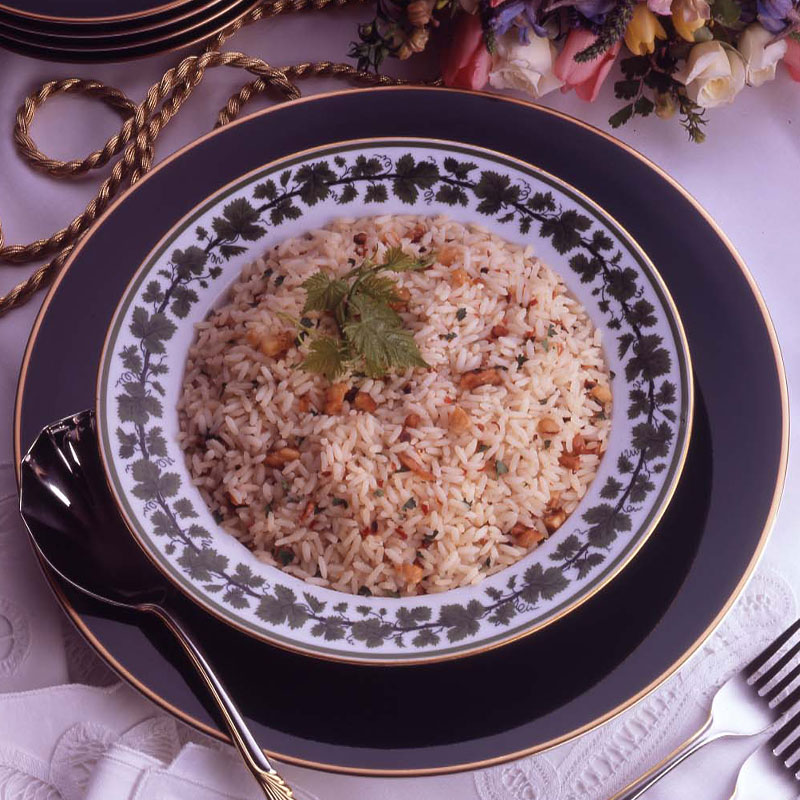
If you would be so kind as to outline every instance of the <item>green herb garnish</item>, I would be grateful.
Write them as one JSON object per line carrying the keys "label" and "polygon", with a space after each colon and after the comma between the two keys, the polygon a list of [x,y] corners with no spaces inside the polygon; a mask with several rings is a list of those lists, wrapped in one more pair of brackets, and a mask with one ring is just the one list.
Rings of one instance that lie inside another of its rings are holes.
{"label": "green herb garnish", "polygon": [[221,524],[224,518],[224,516],[221,511],[219,509],[212,511],[212,516],[214,520],[217,524]]}
{"label": "green herb garnish", "polygon": [[379,497],[381,497],[385,494],[384,490],[379,488],[374,491],[374,496]]}
{"label": "green herb garnish", "polygon": [[331,502],[333,506],[347,507],[348,503],[345,499],[337,497],[333,497]]}
{"label": "green herb garnish", "polygon": [[552,443],[550,439],[546,439],[545,441],[544,439],[544,445],[545,449],[549,449],[551,447],[551,443]]}
{"label": "green herb garnish", "polygon": [[290,564],[294,560],[295,556],[294,552],[290,549],[285,547],[279,549],[276,554],[276,557],[284,567]]}
{"label": "green herb garnish", "polygon": [[457,334],[456,332],[450,332],[446,334],[440,334],[440,339],[442,339],[447,341],[451,341],[456,338]]}
{"label": "green herb garnish", "polygon": [[456,319],[459,321],[463,321],[465,318],[467,314],[466,308],[462,307],[457,310],[456,315]]}
{"label": "green herb garnish", "polygon": [[301,286],[306,292],[306,301],[301,313],[316,311],[330,315],[336,324],[338,335],[312,333],[307,354],[301,365],[305,370],[322,374],[331,380],[351,369],[363,371],[368,377],[378,378],[393,370],[429,366],[422,357],[411,332],[404,327],[402,319],[390,305],[400,300],[396,283],[380,272],[398,273],[425,270],[435,260],[433,255],[418,259],[403,252],[401,248],[390,248],[386,252],[383,262],[376,265],[370,258],[338,279],[321,270],[309,277]]}
{"label": "green herb garnish", "polygon": [[416,500],[412,497],[407,500],[402,507],[403,510],[410,510],[415,509],[417,505]]}
{"label": "green herb garnish", "polygon": [[488,451],[490,448],[490,446],[483,443],[480,443],[477,447],[476,452],[481,453]]}
{"label": "green herb garnish", "polygon": [[509,472],[507,465],[503,461],[497,460],[495,463],[496,474],[499,476],[505,474]]}

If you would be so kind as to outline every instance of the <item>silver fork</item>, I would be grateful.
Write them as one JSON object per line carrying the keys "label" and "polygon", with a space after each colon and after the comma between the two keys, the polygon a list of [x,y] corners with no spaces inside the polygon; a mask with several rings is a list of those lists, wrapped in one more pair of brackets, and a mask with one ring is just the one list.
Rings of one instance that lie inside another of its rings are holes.
{"label": "silver fork", "polygon": [[800,676],[800,663],[795,664],[776,684],[770,685],[800,652],[800,639],[780,656],[780,651],[800,629],[800,619],[785,631],[739,672],[728,680],[715,694],[709,716],[702,727],[668,756],[638,779],[613,796],[610,800],[636,800],[684,760],[711,742],[725,737],[745,737],[762,733],[770,727],[800,699],[800,687],[796,688],[786,697],[779,700],[779,696]]}
{"label": "silver fork", "polygon": [[796,735],[800,729],[800,710],[786,720],[776,733],[766,742],[750,755],[740,769],[734,792],[729,800],[778,800],[778,798],[795,798],[800,792],[800,785],[798,755],[800,751],[800,735]]}

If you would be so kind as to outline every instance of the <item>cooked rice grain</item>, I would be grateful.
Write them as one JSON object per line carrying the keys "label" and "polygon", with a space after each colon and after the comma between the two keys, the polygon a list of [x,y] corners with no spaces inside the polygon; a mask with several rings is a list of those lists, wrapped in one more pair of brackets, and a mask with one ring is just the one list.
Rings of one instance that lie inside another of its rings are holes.
{"label": "cooked rice grain", "polygon": [[[550,535],[545,521],[556,511],[572,512],[594,477],[609,433],[610,409],[589,396],[594,384],[610,384],[598,331],[555,273],[533,257],[532,250],[508,243],[477,225],[465,225],[443,217],[385,216],[355,220],[347,218],[275,246],[264,257],[246,266],[221,305],[200,325],[189,353],[179,406],[180,440],[195,484],[224,527],[264,561],[315,584],[350,593],[405,596],[474,584],[517,561],[537,544],[525,544],[524,528]],[[349,389],[367,393],[377,406],[373,412],[356,410],[351,391],[338,414],[322,414],[329,381],[298,368],[302,355],[295,344],[278,356],[265,355],[264,336],[272,341],[288,327],[276,312],[300,316],[305,296],[301,283],[319,269],[342,274],[368,255],[398,243],[413,254],[437,253],[436,263],[427,271],[396,276],[412,295],[403,316],[431,370],[412,370],[377,380],[350,375],[343,379]],[[467,390],[460,385],[464,372],[498,368],[501,383]],[[298,449],[301,457],[270,467],[266,457],[284,448]],[[560,457],[580,452],[576,469],[562,465]],[[411,459],[434,480],[401,466]]]}

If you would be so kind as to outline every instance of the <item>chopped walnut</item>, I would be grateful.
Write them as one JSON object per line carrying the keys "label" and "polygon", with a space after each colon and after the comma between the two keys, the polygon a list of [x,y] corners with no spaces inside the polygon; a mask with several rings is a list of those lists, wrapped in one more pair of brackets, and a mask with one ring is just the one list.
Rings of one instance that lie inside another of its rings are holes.
{"label": "chopped walnut", "polygon": [[299,413],[305,413],[309,411],[310,407],[310,401],[308,397],[304,395],[299,398],[297,404]]}
{"label": "chopped walnut", "polygon": [[360,391],[356,394],[353,404],[357,410],[371,413],[375,411],[377,407],[377,403],[368,393]]}
{"label": "chopped walnut", "polygon": [[458,434],[462,434],[468,431],[470,427],[470,418],[467,412],[458,405],[454,406],[450,416],[449,425],[449,430],[453,433]]}
{"label": "chopped walnut", "polygon": [[306,521],[312,516],[314,509],[315,505],[313,501],[308,501],[305,506],[301,514],[299,519],[301,523]]}
{"label": "chopped walnut", "polygon": [[546,514],[543,519],[545,526],[550,533],[555,531],[563,524],[566,519],[566,513],[561,509],[556,509],[550,513]]}
{"label": "chopped walnut", "polygon": [[275,358],[283,356],[291,348],[295,337],[293,333],[287,330],[276,332],[266,332],[257,328],[251,328],[247,331],[246,339],[249,344],[259,350],[263,355]]}
{"label": "chopped walnut", "polygon": [[544,434],[557,434],[560,430],[560,426],[556,420],[551,417],[542,417],[537,424],[537,432]]}
{"label": "chopped walnut", "polygon": [[[426,227],[421,224],[417,224],[407,233],[413,243],[418,243],[423,237],[427,231]],[[428,5],[426,0],[416,0],[416,6]],[[413,3],[408,6],[409,18],[411,18]]]}
{"label": "chopped walnut", "polygon": [[509,335],[509,330],[507,326],[503,324],[499,324],[492,327],[490,334],[491,339],[495,339]]}
{"label": "chopped walnut", "polygon": [[480,386],[487,385],[496,386],[502,384],[502,378],[498,369],[494,368],[488,368],[469,372],[462,375],[459,382],[460,388],[465,390],[470,391]]}
{"label": "chopped walnut", "polygon": [[411,563],[405,563],[400,567],[400,572],[402,576],[408,584],[416,584],[420,582],[424,574],[423,568],[418,565]]}
{"label": "chopped walnut", "polygon": [[419,428],[421,422],[421,418],[419,414],[412,412],[405,417],[404,426],[410,428]]}
{"label": "chopped walnut", "polygon": [[364,231],[353,235],[353,240],[356,245],[362,246],[366,244],[367,240],[367,235]]}
{"label": "chopped walnut", "polygon": [[518,522],[512,528],[510,532],[514,538],[516,544],[527,548],[539,543],[546,538],[545,534],[535,528],[526,526]]}
{"label": "chopped walnut", "polygon": [[439,263],[445,266],[450,266],[459,258],[459,248],[456,246],[450,245],[446,245],[438,251],[437,258]]}
{"label": "chopped walnut", "polygon": [[389,307],[396,311],[406,310],[411,297],[411,293],[407,287],[401,287],[394,290],[394,296],[396,298],[389,302]]}
{"label": "chopped walnut", "polygon": [[421,478],[427,481],[435,481],[435,476],[406,451],[398,452],[398,459],[403,466]]}
{"label": "chopped walnut", "polygon": [[611,403],[612,398],[612,394],[610,389],[607,385],[599,384],[591,388],[590,394],[594,399],[603,404]]}
{"label": "chopped walnut", "polygon": [[285,466],[287,464],[300,458],[300,453],[297,449],[289,447],[285,447],[269,453],[266,457],[265,462],[268,466],[278,468]]}
{"label": "chopped walnut", "polygon": [[344,398],[348,390],[347,384],[342,382],[330,384],[326,392],[325,401],[323,408],[324,413],[330,415],[338,413],[342,410],[343,406]]}
{"label": "chopped walnut", "polygon": [[469,283],[469,277],[467,272],[461,268],[456,268],[451,272],[449,282],[453,288],[459,288]]}
{"label": "chopped walnut", "polygon": [[571,470],[577,470],[580,466],[580,456],[572,453],[562,453],[559,457],[559,464],[564,467]]}

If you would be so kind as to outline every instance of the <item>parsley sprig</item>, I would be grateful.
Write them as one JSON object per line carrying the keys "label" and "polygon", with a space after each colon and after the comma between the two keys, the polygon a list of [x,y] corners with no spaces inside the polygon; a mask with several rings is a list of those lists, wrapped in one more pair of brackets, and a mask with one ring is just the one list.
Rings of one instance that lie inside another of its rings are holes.
{"label": "parsley sprig", "polygon": [[317,311],[332,317],[336,324],[338,336],[321,333],[310,334],[308,351],[301,365],[304,370],[322,374],[332,380],[351,369],[364,372],[369,377],[380,377],[395,369],[429,366],[421,356],[411,332],[404,327],[402,319],[391,304],[401,301],[396,283],[381,272],[399,273],[424,270],[434,262],[432,254],[420,260],[396,247],[387,250],[382,262],[377,264],[370,258],[341,277],[336,278],[321,270],[309,277],[302,285],[307,297],[302,313]]}

